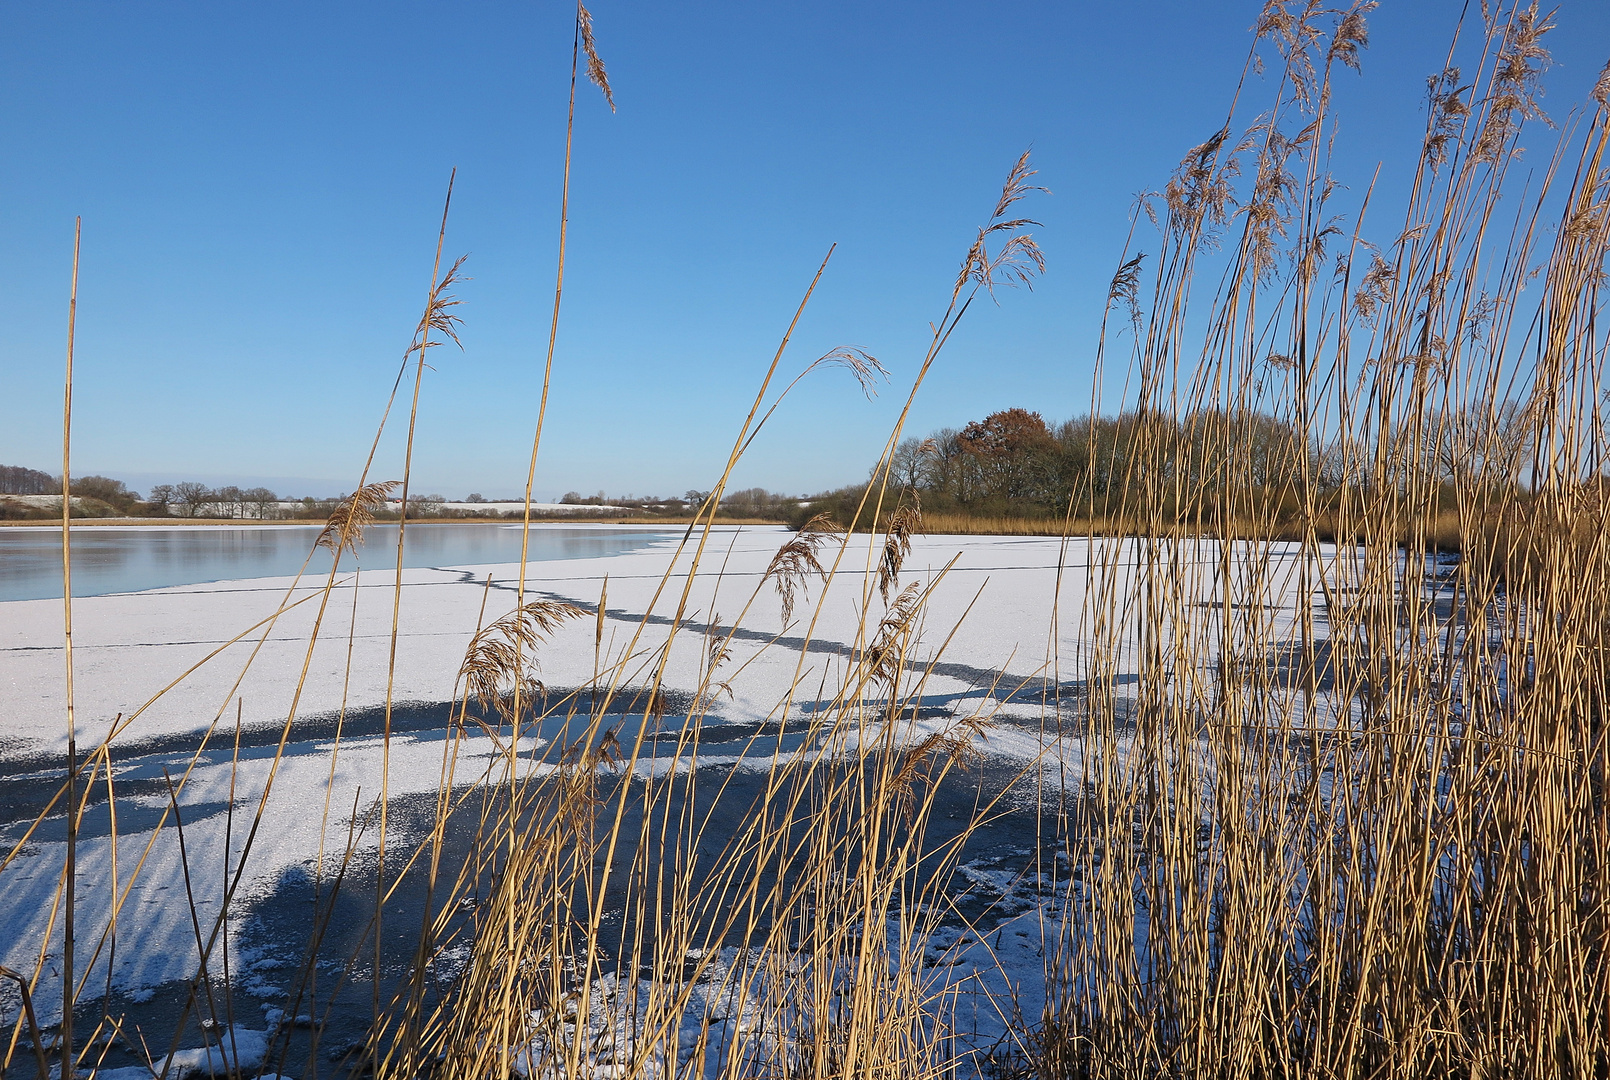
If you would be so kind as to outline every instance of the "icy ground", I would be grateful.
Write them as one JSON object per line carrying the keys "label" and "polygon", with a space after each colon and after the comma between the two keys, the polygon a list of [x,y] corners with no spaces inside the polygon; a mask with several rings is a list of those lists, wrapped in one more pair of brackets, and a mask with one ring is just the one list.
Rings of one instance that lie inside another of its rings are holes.
{"label": "icy ground", "polygon": [[[394,571],[341,573],[310,656],[305,643],[320,612],[321,581],[302,581],[290,596],[307,601],[267,623],[293,585],[289,579],[251,579],[76,600],[74,604],[77,738],[81,753],[195,664],[202,664],[115,736],[112,777],[99,772],[94,783],[117,790],[115,846],[104,793],[91,800],[79,846],[78,973],[91,972],[83,995],[135,1006],[195,975],[198,952],[191,908],[205,931],[219,910],[226,867],[237,863],[288,716],[294,719],[227,935],[246,987],[272,1009],[285,988],[274,972],[301,961],[301,942],[268,940],[250,905],[304,878],[317,856],[345,845],[354,807],[380,792],[383,744],[375,718],[386,697]],[[1077,745],[1057,742],[1056,696],[1073,699],[1080,688],[1084,599],[1091,542],[1040,538],[927,536],[915,538],[900,583],[940,581],[927,607],[914,660],[934,663],[921,697],[921,717],[998,713],[981,749],[999,764],[1054,769],[1077,754]],[[726,670],[738,673],[706,723],[740,732],[800,715],[851,657],[866,603],[875,627],[883,603],[865,582],[872,540],[854,537],[828,594],[813,580],[785,628],[778,593],[761,578],[787,530],[747,526],[712,530],[667,667],[666,686],[684,698],[697,687],[710,629],[738,626]],[[0,847],[13,861],[0,872],[0,963],[38,977],[36,1000],[42,1024],[60,1020],[60,914],[52,905],[64,864],[65,823],[58,810],[23,843],[28,825],[60,782],[66,747],[61,603],[41,600],[0,603]],[[518,565],[405,569],[396,649],[393,729],[386,782],[393,804],[436,791],[442,764],[442,704],[453,697],[457,670],[477,625],[508,613],[515,601]],[[592,613],[604,602],[603,654],[618,659],[641,628],[622,682],[640,686],[649,660],[665,641],[690,565],[692,545],[674,562],[674,539],[628,555],[530,564],[527,598],[565,599]],[[1020,895],[1021,870],[973,864],[976,890],[1000,900],[987,941],[957,935],[944,962],[974,984],[1008,981],[1030,1007],[1053,916],[1037,894]],[[540,651],[541,678],[556,690],[585,685],[596,668],[592,617],[563,625]],[[155,833],[170,807],[170,781],[178,786],[188,864],[205,878],[187,889],[171,818]],[[751,766],[737,739],[709,741],[700,765]],[[112,915],[114,890],[120,897],[115,951],[97,947]],[[10,1023],[19,1004],[10,984],[0,984],[0,1018]],[[334,717],[344,706],[351,721],[333,758]],[[358,837],[358,863],[375,847],[373,829]],[[392,826],[405,844],[412,819],[399,811]],[[464,751],[472,761],[492,752],[482,737]],[[981,1040],[1005,1022],[970,1020]],[[201,736],[217,722],[203,752],[184,777]]]}

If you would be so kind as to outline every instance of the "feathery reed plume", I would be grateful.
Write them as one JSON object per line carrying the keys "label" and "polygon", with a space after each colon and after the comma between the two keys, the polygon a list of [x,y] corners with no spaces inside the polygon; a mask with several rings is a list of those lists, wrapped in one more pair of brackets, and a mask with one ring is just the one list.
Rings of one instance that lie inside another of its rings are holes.
{"label": "feathery reed plume", "polygon": [[[1048,189],[1028,182],[1038,172],[1030,166],[1030,151],[1026,150],[1010,170],[990,222],[980,229],[962,264],[955,287],[957,294],[971,281],[987,290],[993,298],[996,286],[1023,286],[1032,290],[1032,278],[1045,270],[1045,260],[1032,236],[1022,230],[1030,226],[1040,227],[1041,223],[1029,218],[1010,219],[1006,216],[1013,206],[1032,192],[1050,193]],[[988,249],[988,236],[996,233],[1011,234],[993,254]]]}
{"label": "feathery reed plume", "polygon": [[877,585],[883,600],[887,606],[891,588],[898,588],[898,578],[905,559],[911,553],[911,535],[923,533],[923,525],[920,498],[914,490],[911,502],[901,504],[892,517],[883,544],[877,572]]}
{"label": "feathery reed plume", "polygon": [[1366,16],[1378,7],[1378,0],[1357,0],[1354,4],[1343,14],[1332,37],[1327,56],[1328,60],[1339,61],[1355,72],[1361,72],[1360,52],[1369,46],[1369,31]]}
{"label": "feathery reed plume", "polygon": [[782,602],[782,625],[787,626],[794,616],[795,594],[805,593],[805,599],[811,599],[807,586],[808,576],[815,575],[822,579],[828,578],[828,572],[815,556],[824,539],[839,531],[826,513],[818,513],[776,551],[760,579],[764,585],[769,578]]}
{"label": "feathery reed plume", "polygon": [[1017,224],[1039,224],[1025,219],[1015,222],[1006,222],[1006,216],[1011,207],[1032,192],[1049,193],[1049,189],[1027,182],[1038,173],[1030,164],[1031,150],[1025,150],[1009,171],[997,204],[993,211],[989,231],[1013,228]]}
{"label": "feathery reed plume", "polygon": [[690,713],[706,712],[713,707],[723,693],[730,701],[734,696],[730,680],[717,681],[715,677],[717,671],[731,659],[730,634],[722,631],[720,613],[713,612],[706,631],[705,654],[705,666],[700,682],[700,692],[690,708]]}
{"label": "feathery reed plume", "polygon": [[868,400],[877,396],[877,382],[880,378],[887,382],[888,373],[876,359],[861,349],[850,346],[839,346],[825,354],[812,364],[812,368],[819,364],[842,367],[851,371]]}
{"label": "feathery reed plume", "polygon": [[597,52],[593,33],[592,16],[586,7],[578,1],[577,10],[577,25],[583,49],[587,58],[587,76],[603,93],[612,112],[615,112],[615,103],[604,65]]}
{"label": "feathery reed plume", "polygon": [[[743,441],[738,451],[740,457],[759,435],[771,417],[797,384],[819,367],[829,366],[842,367],[851,371],[868,400],[876,396],[878,378],[887,379],[888,373],[876,359],[861,349],[850,346],[838,346],[812,361],[783,388]],[[712,498],[717,498],[717,493],[712,491]]]}
{"label": "feathery reed plume", "polygon": [[1138,335],[1141,321],[1141,310],[1139,304],[1140,277],[1146,253],[1142,251],[1119,267],[1110,283],[1107,298],[1109,303],[1121,303],[1128,314],[1132,330]]}
{"label": "feathery reed plume", "polygon": [[807,584],[809,575],[814,574],[825,581],[826,571],[819,561],[817,551],[828,536],[838,531],[827,514],[818,514],[810,519],[800,530],[777,550],[762,577],[762,582],[771,579],[781,600],[783,626],[787,626],[792,618],[797,593],[802,593],[809,599]]}
{"label": "feathery reed plume", "polygon": [[1352,297],[1352,305],[1355,316],[1364,321],[1373,322],[1379,309],[1390,299],[1397,274],[1397,270],[1377,252],[1372,252],[1371,265],[1362,277],[1360,285]]}
{"label": "feathery reed plume", "polygon": [[1552,21],[1553,12],[1543,15],[1534,0],[1527,7],[1515,5],[1502,32],[1502,43],[1496,62],[1492,86],[1488,97],[1486,122],[1472,149],[1472,159],[1477,163],[1497,164],[1519,132],[1522,121],[1536,119],[1553,126],[1537,101],[1542,95],[1541,79],[1550,62],[1550,53],[1541,45],[1542,37],[1556,26]]}
{"label": "feathery reed plume", "polygon": [[720,613],[712,613],[707,639],[707,672],[713,673],[730,659],[729,639],[721,633]]}
{"label": "feathery reed plume", "polygon": [[521,698],[528,700],[544,694],[544,687],[536,675],[536,649],[540,643],[566,620],[586,615],[582,609],[569,603],[550,600],[528,602],[477,632],[469,644],[458,674],[467,696],[510,722],[516,719],[511,702],[518,686]]}
{"label": "feathery reed plume", "polygon": [[375,511],[383,509],[391,493],[398,485],[400,481],[381,481],[365,485],[342,500],[331,513],[315,542],[315,546],[323,547],[337,553],[353,549],[362,543],[364,533],[373,522]]}
{"label": "feathery reed plume", "polygon": [[572,741],[558,757],[561,764],[571,766],[584,773],[591,773],[603,768],[616,768],[622,761],[622,749],[616,728],[605,729],[595,742],[584,736]]}
{"label": "feathery reed plume", "polygon": [[902,814],[911,812],[918,782],[932,783],[939,773],[954,767],[974,764],[983,761],[983,755],[977,744],[987,738],[985,718],[976,715],[959,718],[942,730],[933,732],[900,753],[899,764],[890,780],[891,795]]}
{"label": "feathery reed plume", "polygon": [[1461,70],[1457,67],[1449,66],[1427,78],[1427,131],[1423,145],[1423,156],[1434,167],[1439,166],[1447,160],[1448,146],[1459,138],[1460,130],[1471,112],[1465,97],[1473,87],[1460,84]]}
{"label": "feathery reed plume", "polygon": [[1164,187],[1162,197],[1169,212],[1167,233],[1176,242],[1203,232],[1204,227],[1217,228],[1227,223],[1234,200],[1233,181],[1240,171],[1240,159],[1237,153],[1229,154],[1221,164],[1218,154],[1231,135],[1227,126],[1216,131],[1203,143],[1193,147],[1181,161]]}
{"label": "feathery reed plume", "polygon": [[921,583],[913,581],[903,589],[888,608],[877,629],[875,638],[867,651],[865,662],[870,681],[889,685],[891,702],[895,699],[907,649],[914,626],[915,618],[921,607],[922,596]]}
{"label": "feathery reed plume", "polygon": [[[1323,31],[1319,24],[1319,16],[1327,12],[1314,0],[1302,0],[1300,5],[1289,0],[1268,0],[1258,21],[1253,28],[1255,39],[1266,39],[1274,43],[1283,60],[1285,80],[1299,109],[1312,109],[1319,90],[1319,83],[1312,59],[1313,49],[1323,37]],[[1361,12],[1349,28],[1350,35],[1367,34]],[[1293,16],[1287,7],[1299,7],[1299,14]]]}
{"label": "feathery reed plume", "polygon": [[[417,351],[422,353],[430,348],[439,346],[450,340],[462,350],[463,346],[458,335],[463,320],[451,310],[462,303],[449,289],[468,279],[458,274],[468,255],[461,255],[452,265],[449,270],[432,288],[413,343],[408,350],[410,354]],[[429,334],[433,331],[442,336],[440,340],[432,340]]]}

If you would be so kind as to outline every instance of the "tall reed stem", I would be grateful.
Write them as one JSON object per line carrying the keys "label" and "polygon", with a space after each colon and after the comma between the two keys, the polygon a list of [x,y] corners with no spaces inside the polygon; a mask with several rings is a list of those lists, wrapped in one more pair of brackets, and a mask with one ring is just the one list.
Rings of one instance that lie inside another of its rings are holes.
{"label": "tall reed stem", "polygon": [[408,428],[398,521],[398,532],[383,727],[380,814],[376,878],[373,1003],[376,1020],[380,1017],[380,983],[383,937],[381,929],[389,790],[389,768],[394,685],[400,621],[400,604],[403,570],[405,531],[417,413],[433,315],[436,310],[440,280],[440,264],[456,171],[455,167],[451,173],[441,221],[426,309],[420,325],[416,371]]}
{"label": "tall reed stem", "polygon": [[62,531],[62,564],[64,595],[64,641],[67,742],[67,839],[64,908],[64,941],[62,957],[63,1014],[61,1024],[61,1076],[71,1078],[73,1066],[73,1026],[76,875],[76,850],[79,810],[76,783],[76,735],[72,633],[72,614],[70,496],[71,422],[77,295],[81,231],[81,216],[75,219],[75,230],[64,386],[62,475],[61,483]]}

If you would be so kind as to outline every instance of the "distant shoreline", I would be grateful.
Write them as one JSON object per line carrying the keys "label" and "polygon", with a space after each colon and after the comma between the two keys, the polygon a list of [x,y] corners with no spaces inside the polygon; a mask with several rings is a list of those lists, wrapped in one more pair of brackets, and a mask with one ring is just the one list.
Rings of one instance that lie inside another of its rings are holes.
{"label": "distant shoreline", "polygon": [[[72,527],[188,526],[247,527],[323,526],[328,521],[325,517],[265,520],[216,518],[156,517],[120,517],[116,518],[73,518]],[[562,517],[533,517],[532,525],[592,525],[685,527],[693,521],[692,517],[670,518],[646,518],[577,515]],[[408,518],[409,526],[478,524],[504,526],[521,525],[520,518],[456,517]],[[60,522],[46,519],[23,519],[19,520],[0,520],[0,528],[14,527],[60,529]],[[779,525],[784,523],[770,520],[717,518],[715,525]],[[378,524],[394,524],[395,520],[379,519]]]}

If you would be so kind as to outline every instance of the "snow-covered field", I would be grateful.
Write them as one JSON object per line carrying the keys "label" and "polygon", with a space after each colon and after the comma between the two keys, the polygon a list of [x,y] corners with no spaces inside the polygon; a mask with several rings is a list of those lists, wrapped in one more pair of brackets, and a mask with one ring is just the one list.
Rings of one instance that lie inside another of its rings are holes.
{"label": "snow-covered field", "polygon": [[[268,942],[243,912],[345,841],[352,806],[381,790],[382,740],[377,730],[354,721],[333,757],[330,717],[344,708],[354,718],[385,703],[391,652],[393,571],[340,574],[323,615],[317,646],[308,651],[323,582],[262,578],[77,599],[74,604],[77,739],[81,754],[115,731],[110,779],[100,770],[94,782],[118,790],[115,845],[104,796],[91,801],[79,847],[78,974],[91,971],[86,998],[104,992],[133,1003],[195,974],[198,953],[174,829],[156,832],[169,808],[168,782],[181,783],[187,862],[207,877],[191,894],[203,929],[219,910],[226,857],[235,866],[274,763],[278,731],[290,718],[292,734],[254,837],[243,895],[232,910],[229,940],[251,989],[270,1004],[283,988],[273,974],[300,959],[301,942]],[[900,581],[939,582],[926,607],[914,660],[934,663],[920,700],[923,715],[995,714],[982,749],[996,761],[1021,766],[1068,759],[1078,747],[1055,744],[1042,702],[1050,684],[1071,695],[1078,687],[1089,543],[1040,538],[927,536],[915,538]],[[745,726],[796,715],[854,654],[866,604],[875,628],[884,604],[866,576],[875,540],[852,538],[836,581],[824,597],[815,579],[784,628],[779,595],[763,577],[776,549],[793,535],[779,527],[723,527],[711,531],[666,668],[666,688],[688,694],[698,687],[710,628],[739,626],[730,646],[731,695],[719,698],[710,720]],[[42,1022],[60,1018],[59,963],[40,959],[41,942],[61,940],[60,913],[51,905],[62,876],[65,826],[58,812],[17,848],[42,801],[60,782],[66,746],[61,602],[41,600],[0,604],[0,785],[7,791],[0,840],[13,861],[0,872],[0,963],[39,977],[36,995]],[[593,614],[604,603],[602,655],[619,658],[641,630],[620,682],[640,686],[667,636],[692,564],[692,543],[676,560],[673,537],[627,555],[530,564],[527,597],[566,600]],[[460,663],[476,627],[508,613],[514,605],[518,565],[404,570],[392,689],[393,702],[437,704],[452,700]],[[427,722],[395,725],[386,779],[393,802],[437,790],[444,736]],[[1046,922],[1012,922],[1005,950],[957,935],[971,979],[1032,983]],[[552,691],[585,685],[596,672],[595,621],[590,617],[564,624],[540,650],[540,675]],[[977,865],[978,888],[1000,894],[1008,917],[1035,905]],[[116,954],[96,944],[112,916],[118,894]],[[712,745],[701,764],[744,764]],[[980,964],[986,953],[1026,965],[1023,971]],[[14,1015],[16,996],[0,985],[0,1014]],[[466,746],[469,760],[492,751],[484,737]],[[212,733],[187,780],[181,776],[207,731]],[[303,602],[273,619],[286,598]],[[830,562],[836,538],[821,553]]]}

